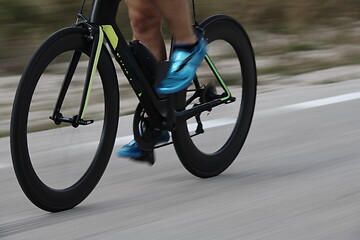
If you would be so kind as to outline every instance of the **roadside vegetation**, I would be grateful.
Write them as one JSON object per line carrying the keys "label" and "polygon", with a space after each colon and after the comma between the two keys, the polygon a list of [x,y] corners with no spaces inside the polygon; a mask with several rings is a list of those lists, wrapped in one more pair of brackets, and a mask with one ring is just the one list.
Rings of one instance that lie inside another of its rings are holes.
{"label": "roadside vegetation", "polygon": [[[220,13],[229,14],[239,20],[248,30],[255,45],[255,49],[258,56],[278,55],[287,53],[330,49],[337,46],[358,44],[359,40],[360,1],[356,0],[259,0],[255,1],[235,0],[196,0],[197,15],[198,19],[202,19],[212,14]],[[15,1],[9,0],[2,0],[0,10],[0,64],[1,68],[0,75],[19,74],[22,70],[23,66],[36,46],[41,42],[43,38],[55,30],[72,24],[75,19],[75,15],[81,4],[81,0],[76,1],[70,0],[19,0]],[[295,71],[287,70],[287,66],[263,68],[259,73],[266,73],[278,71],[294,74],[308,70],[306,64]],[[126,30],[125,35],[129,37],[130,33],[125,4],[120,4],[119,24]],[[358,62],[360,56],[357,50],[349,59],[346,53],[343,60],[339,59],[339,64],[350,64]],[[320,63],[319,68],[336,65],[336,63]],[[87,0],[85,14],[90,7],[91,1]],[[280,41],[271,45],[271,40],[271,36]],[[314,70],[314,63],[309,63],[309,70]],[[323,38],[319,40],[323,34],[325,34]]]}

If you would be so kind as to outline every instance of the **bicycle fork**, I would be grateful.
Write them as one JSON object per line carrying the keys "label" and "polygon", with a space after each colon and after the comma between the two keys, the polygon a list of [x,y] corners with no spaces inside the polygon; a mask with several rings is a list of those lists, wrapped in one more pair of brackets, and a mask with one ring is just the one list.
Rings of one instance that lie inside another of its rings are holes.
{"label": "bicycle fork", "polygon": [[94,75],[96,71],[104,39],[104,35],[101,25],[94,34],[94,27],[89,27],[89,34],[87,37],[88,39],[93,41],[92,46],[91,52],[86,75],[84,87],[79,110],[78,114],[72,117],[64,117],[61,112],[61,108],[66,94],[80,59],[81,55],[81,51],[76,51],[74,52],[71,60],[60,91],[55,107],[53,114],[50,118],[58,125],[64,122],[71,123],[74,128],[78,127],[80,125],[88,125],[94,122],[94,120],[84,120],[86,109],[87,108],[94,79]]}

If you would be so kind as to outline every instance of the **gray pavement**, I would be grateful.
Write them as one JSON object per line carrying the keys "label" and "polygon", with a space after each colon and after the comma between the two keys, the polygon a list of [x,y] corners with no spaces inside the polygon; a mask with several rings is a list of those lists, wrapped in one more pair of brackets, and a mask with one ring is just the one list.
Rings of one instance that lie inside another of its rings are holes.
{"label": "gray pavement", "polygon": [[[157,150],[157,163],[152,167],[117,158],[114,153],[102,179],[91,195],[76,208],[62,213],[50,214],[38,209],[28,201],[18,185],[11,167],[8,138],[0,138],[0,184],[1,188],[0,205],[0,239],[182,239],[244,239],[249,240],[262,239],[281,240],[296,239],[357,240],[360,235],[360,160],[360,110],[360,79],[336,83],[310,86],[295,86],[276,91],[262,93],[258,95],[256,112],[249,136],[239,156],[226,172],[215,178],[203,180],[192,176],[183,168],[171,146]],[[130,139],[131,117],[122,117],[115,150]]]}

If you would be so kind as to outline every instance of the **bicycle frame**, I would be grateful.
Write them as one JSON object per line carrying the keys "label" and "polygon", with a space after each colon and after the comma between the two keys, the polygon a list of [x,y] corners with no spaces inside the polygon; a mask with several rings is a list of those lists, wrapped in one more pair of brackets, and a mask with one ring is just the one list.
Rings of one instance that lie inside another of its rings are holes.
{"label": "bicycle frame", "polygon": [[139,66],[126,41],[118,27],[115,21],[118,9],[118,6],[121,0],[104,1],[98,0],[94,0],[91,12],[90,23],[100,26],[100,31],[104,31],[105,38],[108,42],[114,56],[124,73],[144,109],[153,120],[153,124],[157,125],[165,121],[164,115],[167,104],[167,99],[159,99],[157,95],[143,74]]}
{"label": "bicycle frame", "polygon": [[[84,91],[78,117],[74,117],[75,119],[69,119],[61,117],[60,121],[71,122],[75,128],[80,124],[84,125],[90,124],[92,120],[83,120],[84,115],[92,84],[92,77],[96,69],[100,53],[103,46],[103,38],[105,38],[109,44],[113,55],[120,66],[144,109],[152,121],[154,127],[171,131],[175,129],[177,119],[188,119],[197,115],[218,105],[235,101],[214,65],[207,54],[205,59],[224,90],[227,96],[222,96],[210,102],[195,106],[191,109],[180,111],[175,111],[175,106],[176,94],[170,95],[160,98],[154,90],[142,72],[142,71],[115,21],[119,4],[121,0],[93,0],[89,22],[84,18],[85,21],[77,24],[86,24],[89,28],[91,36],[94,40],[87,73]],[[69,83],[65,79],[71,78],[72,72],[72,68],[76,68],[76,61],[79,57],[75,52],[69,68],[68,73],[64,80],[63,89],[60,94],[65,93]],[[55,115],[58,114],[61,107],[63,97],[59,97],[53,116],[55,122],[59,117]],[[186,94],[186,91],[182,91],[178,94]]]}

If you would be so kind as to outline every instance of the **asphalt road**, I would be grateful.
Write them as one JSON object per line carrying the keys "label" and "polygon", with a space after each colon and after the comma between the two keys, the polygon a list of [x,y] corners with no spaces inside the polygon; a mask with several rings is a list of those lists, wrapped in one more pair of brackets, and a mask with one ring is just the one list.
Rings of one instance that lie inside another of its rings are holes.
{"label": "asphalt road", "polygon": [[[42,211],[30,203],[20,189],[11,166],[8,138],[0,138],[0,239],[22,239],[156,239],[224,239],[309,240],[325,239],[330,240],[356,240],[360,238],[360,80],[350,80],[338,83],[312,86],[296,87],[259,94],[255,116],[248,138],[239,156],[226,172],[215,178],[203,180],[192,176],[183,168],[171,146],[157,150],[157,163],[152,167],[117,158],[114,154],[102,179],[91,195],[77,207],[65,212],[53,214]],[[123,116],[120,123],[130,127],[120,129],[115,149],[129,140],[131,119]]]}

